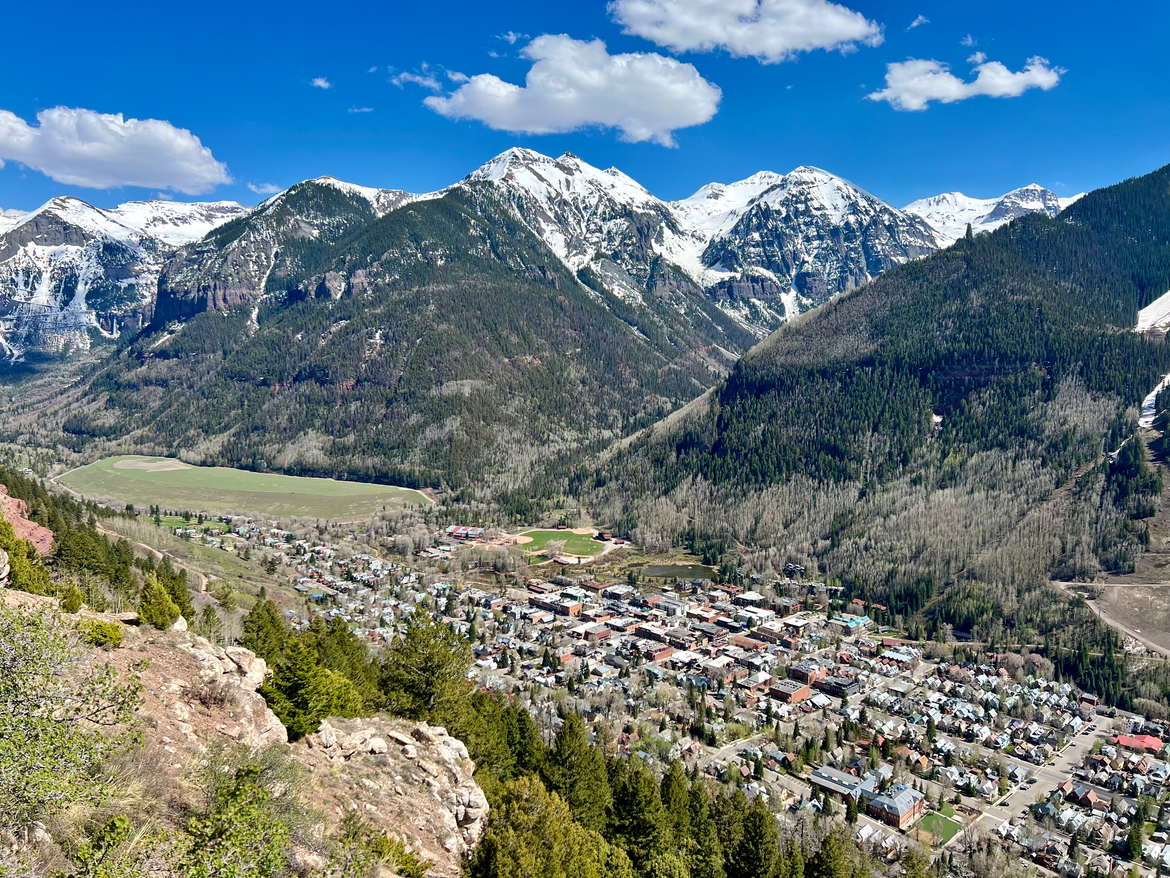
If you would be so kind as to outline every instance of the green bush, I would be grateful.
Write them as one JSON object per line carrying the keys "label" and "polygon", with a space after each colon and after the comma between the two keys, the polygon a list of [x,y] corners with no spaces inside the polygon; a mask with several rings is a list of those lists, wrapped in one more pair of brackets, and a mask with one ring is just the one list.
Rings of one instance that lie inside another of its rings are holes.
{"label": "green bush", "polygon": [[81,608],[84,602],[84,597],[80,590],[74,585],[70,585],[60,593],[60,607],[63,613],[73,614],[77,613]]}
{"label": "green bush", "polygon": [[155,574],[152,572],[147,575],[142,591],[138,611],[138,616],[141,621],[160,630],[167,630],[180,617],[180,610],[164,587],[160,585]]}
{"label": "green bush", "polygon": [[98,620],[83,620],[80,628],[84,640],[88,645],[104,649],[116,649],[121,646],[123,638],[123,628],[118,622],[105,622]]}

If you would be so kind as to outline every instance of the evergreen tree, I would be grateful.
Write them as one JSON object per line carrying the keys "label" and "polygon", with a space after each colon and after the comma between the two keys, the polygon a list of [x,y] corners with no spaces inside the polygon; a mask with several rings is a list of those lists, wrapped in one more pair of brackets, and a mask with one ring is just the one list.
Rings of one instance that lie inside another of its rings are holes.
{"label": "evergreen tree", "polygon": [[1142,828],[1140,824],[1134,824],[1131,828],[1125,843],[1125,851],[1127,859],[1136,863],[1140,862],[1142,857],[1144,836]]}
{"label": "evergreen tree", "polygon": [[423,719],[447,726],[456,735],[467,721],[469,687],[466,674],[472,663],[473,653],[469,643],[432,619],[424,611],[418,610],[409,616],[405,631],[391,646],[382,665],[382,689],[391,709],[398,714],[413,719]]}
{"label": "evergreen tree", "polygon": [[583,722],[578,714],[569,713],[558,733],[546,764],[547,789],[560,795],[568,805],[578,823],[588,829],[600,831],[605,828],[610,799],[610,791],[604,759],[599,751],[588,743]]}
{"label": "evergreen tree", "polygon": [[852,845],[846,830],[837,825],[826,835],[819,850],[805,865],[804,873],[807,878],[850,878],[852,873],[851,860]]}
{"label": "evergreen tree", "polygon": [[789,841],[786,855],[782,861],[779,873],[780,878],[805,878],[805,862],[804,853],[796,838],[792,837]]}
{"label": "evergreen tree", "polygon": [[[695,878],[725,878],[724,854],[714,823],[707,817],[705,809],[701,818],[696,822],[692,808],[692,818],[690,826],[692,834],[692,839],[688,848],[688,862],[691,875]],[[708,795],[703,791],[703,796]]]}
{"label": "evergreen tree", "polygon": [[744,815],[740,840],[728,858],[726,868],[728,878],[773,878],[777,865],[778,856],[779,828],[774,816],[768,811],[761,796],[757,796]]}
{"label": "evergreen tree", "polygon": [[138,616],[141,621],[154,627],[159,630],[166,630],[180,617],[180,611],[166,590],[160,585],[154,572],[148,573],[139,599]]}
{"label": "evergreen tree", "polygon": [[621,849],[608,843],[600,834],[586,829],[575,822],[567,805],[554,793],[547,792],[537,777],[526,777],[510,781],[504,785],[496,802],[484,836],[466,868],[470,878],[635,878],[630,860]]}
{"label": "evergreen tree", "polygon": [[277,605],[273,601],[265,599],[256,603],[243,622],[240,644],[271,665],[280,659],[284,652],[289,640],[289,630]]}
{"label": "evergreen tree", "polygon": [[613,790],[612,820],[610,825],[611,839],[625,850],[638,874],[643,874],[651,862],[670,849],[670,833],[667,815],[662,804],[658,787],[648,768],[640,761],[636,761],[625,773]]}
{"label": "evergreen tree", "polygon": [[360,695],[350,681],[336,672],[319,666],[314,651],[299,639],[293,639],[288,646],[283,657],[277,664],[269,680],[260,690],[272,710],[285,726],[290,736],[294,740],[316,731],[323,719],[329,716],[350,717],[361,715],[363,707]]}
{"label": "evergreen tree", "polygon": [[669,770],[664,774],[661,784],[661,797],[663,805],[670,819],[672,831],[676,840],[681,840],[690,836],[690,792],[685,770],[681,761],[676,759],[672,761]]}

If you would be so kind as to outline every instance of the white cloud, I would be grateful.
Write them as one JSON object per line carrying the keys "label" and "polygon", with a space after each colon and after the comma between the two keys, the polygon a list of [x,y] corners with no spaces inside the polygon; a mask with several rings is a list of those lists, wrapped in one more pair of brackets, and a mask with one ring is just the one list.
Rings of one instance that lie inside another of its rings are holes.
{"label": "white cloud", "polygon": [[960,39],[960,45],[967,47],[973,47],[977,45],[977,41],[971,34],[967,34],[961,41]]}
{"label": "white cloud", "polygon": [[155,119],[124,119],[123,114],[103,114],[87,109],[58,107],[37,113],[38,127],[33,127],[10,111],[0,110],[0,168],[6,160],[16,162],[65,184],[101,189],[137,186],[196,194],[211,192],[217,185],[232,182],[227,167],[189,131]]}
{"label": "white cloud", "polygon": [[856,50],[858,43],[875,47],[883,42],[882,27],[860,13],[826,0],[613,0],[608,7],[610,13],[624,28],[624,33],[640,36],[675,52],[697,51],[702,52],[723,48],[736,57],[754,57],[765,63],[776,63],[792,59],[799,53],[822,49],[846,52]]}
{"label": "white cloud", "polygon": [[283,191],[283,188],[275,184],[269,183],[256,184],[252,183],[247,184],[248,189],[257,194],[262,195],[271,195]]}
{"label": "white cloud", "polygon": [[533,40],[520,54],[534,62],[521,87],[489,74],[475,75],[450,95],[427,97],[423,103],[431,109],[451,119],[477,119],[493,129],[532,134],[560,133],[591,126],[618,129],[621,139],[630,142],[652,141],[667,146],[674,146],[673,131],[706,122],[715,115],[722,95],[719,87],[703,79],[694,66],[654,53],[609,54],[602,40],[578,41],[566,35],[542,35]]}
{"label": "white cloud", "polygon": [[1000,62],[984,62],[975,66],[976,78],[970,81],[961,80],[950,72],[949,65],[935,60],[912,59],[887,65],[886,88],[868,95],[871,100],[889,102],[895,110],[914,111],[925,110],[931,101],[953,103],[977,96],[1016,97],[1035,87],[1046,91],[1056,86],[1065,70],[1051,66],[1047,60],[1038,56],[1030,58],[1022,71],[1013,72]]}
{"label": "white cloud", "polygon": [[973,65],[979,65],[984,63],[987,58],[986,54],[980,51],[981,52],[976,52],[967,58],[967,62]]}
{"label": "white cloud", "polygon": [[923,25],[928,24],[929,20],[926,16],[919,14],[911,23],[906,30],[911,30]]}
{"label": "white cloud", "polygon": [[355,107],[348,108],[348,112],[352,114],[360,114],[369,113],[373,112],[373,108],[369,107]]}
{"label": "white cloud", "polygon": [[379,66],[373,66],[369,68],[367,72],[371,74],[377,72],[379,68],[377,67]]}
{"label": "white cloud", "polygon": [[406,83],[415,84],[437,93],[442,91],[443,87],[437,77],[429,71],[428,65],[424,64],[421,69],[421,73],[402,72],[392,77],[389,81],[400,88]]}
{"label": "white cloud", "polygon": [[500,39],[514,45],[517,41],[528,38],[528,35],[515,32],[511,30],[505,33],[497,35],[497,39]]}
{"label": "white cloud", "polygon": [[317,77],[311,80],[311,86],[325,90],[331,89],[333,85],[326,77]]}
{"label": "white cloud", "polygon": [[446,71],[446,75],[449,80],[456,83],[464,83],[469,81],[470,77],[458,71]]}

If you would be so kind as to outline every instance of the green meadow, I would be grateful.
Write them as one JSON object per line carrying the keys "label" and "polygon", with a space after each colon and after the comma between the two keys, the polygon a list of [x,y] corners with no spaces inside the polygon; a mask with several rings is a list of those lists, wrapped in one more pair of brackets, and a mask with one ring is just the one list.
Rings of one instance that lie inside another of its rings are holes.
{"label": "green meadow", "polygon": [[279,516],[309,516],[332,519],[365,516],[384,506],[420,505],[428,502],[424,495],[412,489],[365,483],[254,472],[222,467],[191,466],[175,459],[125,455],[104,459],[69,472],[57,479],[61,484],[86,497],[117,499],[144,511],[152,504],[166,509],[216,514],[249,512]]}

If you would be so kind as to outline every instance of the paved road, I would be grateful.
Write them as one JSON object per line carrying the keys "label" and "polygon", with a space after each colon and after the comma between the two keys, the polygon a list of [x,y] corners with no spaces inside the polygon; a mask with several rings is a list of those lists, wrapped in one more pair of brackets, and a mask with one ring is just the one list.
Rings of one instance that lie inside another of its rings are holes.
{"label": "paved road", "polygon": [[1038,797],[1046,797],[1057,785],[1073,779],[1073,771],[1082,763],[1085,756],[1104,731],[1098,722],[1098,731],[1086,734],[1079,734],[1047,764],[1033,767],[1027,762],[1017,761],[1018,765],[1031,767],[1037,783],[1014,788],[1004,797],[995,803],[984,807],[984,814],[981,820],[981,828],[990,831],[1003,820],[1022,817],[1024,809],[1036,803]]}

